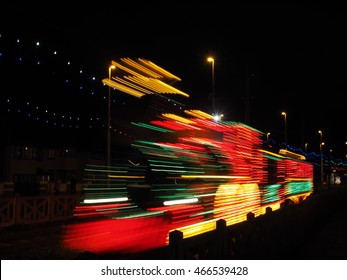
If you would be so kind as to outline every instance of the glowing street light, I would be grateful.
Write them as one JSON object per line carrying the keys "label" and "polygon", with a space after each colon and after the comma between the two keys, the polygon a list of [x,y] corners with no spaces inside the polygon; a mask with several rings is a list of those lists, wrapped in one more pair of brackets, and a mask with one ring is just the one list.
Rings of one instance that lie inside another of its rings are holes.
{"label": "glowing street light", "polygon": [[217,122],[221,121],[224,116],[224,114],[215,114],[217,115],[213,115],[213,119],[216,123]]}
{"label": "glowing street light", "polygon": [[268,146],[269,144],[269,135],[272,133],[268,132],[266,135],[267,143]]}
{"label": "glowing street light", "polygon": [[[107,127],[107,166],[108,170],[110,168],[110,164],[111,144],[111,88],[109,85],[108,92],[108,108]],[[112,69],[116,69],[114,65],[111,65],[108,70],[109,70],[109,76],[108,74],[109,80],[111,80],[111,73]]]}
{"label": "glowing street light", "polygon": [[208,57],[207,61],[210,62],[211,62],[212,68],[212,109],[214,113],[215,111],[215,72],[214,74],[215,70],[214,71],[215,67],[215,64],[214,66],[215,61],[213,57]]}
{"label": "glowing street light", "polygon": [[323,180],[324,182],[323,173],[323,146],[324,144],[322,140],[323,139],[322,136],[322,132],[320,129],[318,132],[320,135],[320,171],[321,179],[320,177],[321,182],[321,186],[323,186]]}
{"label": "glowing street light", "polygon": [[285,143],[285,147],[287,150],[287,117],[286,112],[284,112],[280,113],[284,116],[284,127]]}

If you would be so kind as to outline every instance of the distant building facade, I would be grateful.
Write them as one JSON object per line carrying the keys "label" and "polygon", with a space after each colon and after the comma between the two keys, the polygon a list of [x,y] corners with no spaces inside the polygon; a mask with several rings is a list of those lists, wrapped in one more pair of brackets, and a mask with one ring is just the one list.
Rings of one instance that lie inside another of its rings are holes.
{"label": "distant building facade", "polygon": [[59,177],[61,180],[61,192],[69,192],[69,188],[72,180],[76,180],[76,192],[81,191],[83,183],[83,171],[87,163],[96,164],[102,164],[105,162],[104,155],[90,152],[79,151],[75,148],[49,148],[15,145],[9,145],[2,148],[0,183],[0,195],[10,195],[14,194],[25,195],[34,195],[53,192],[55,179]]}

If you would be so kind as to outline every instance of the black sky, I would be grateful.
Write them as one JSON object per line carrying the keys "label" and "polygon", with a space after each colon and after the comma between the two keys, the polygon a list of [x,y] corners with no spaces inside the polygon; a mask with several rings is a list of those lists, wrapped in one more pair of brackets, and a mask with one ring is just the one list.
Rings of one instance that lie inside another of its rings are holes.
{"label": "black sky", "polygon": [[22,5],[11,4],[1,11],[1,32],[19,32],[24,36],[41,37],[52,44],[58,45],[76,59],[94,72],[106,78],[109,61],[122,57],[142,57],[152,61],[181,78],[182,82],[177,87],[192,95],[186,103],[193,107],[210,109],[210,101],[208,97],[211,92],[211,66],[205,59],[210,55],[215,57],[215,88],[218,107],[229,120],[245,121],[245,103],[249,100],[249,115],[250,125],[264,132],[270,132],[281,141],[283,136],[283,122],[282,111],[287,111],[288,142],[302,147],[307,141],[318,150],[319,144],[318,130],[322,130],[327,144],[331,148],[343,151],[347,136],[345,122],[346,66],[347,59],[345,33],[347,25],[347,10],[342,6],[311,4],[257,2],[253,3],[220,1],[207,2],[197,1],[182,2],[175,1],[136,3],[120,3],[116,2],[109,3],[97,2],[76,7],[53,5],[41,6],[30,3]]}

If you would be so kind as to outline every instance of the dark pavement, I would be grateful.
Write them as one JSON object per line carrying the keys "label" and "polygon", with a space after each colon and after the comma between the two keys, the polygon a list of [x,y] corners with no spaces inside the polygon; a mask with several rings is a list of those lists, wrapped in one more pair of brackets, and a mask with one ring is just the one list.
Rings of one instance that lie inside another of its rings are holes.
{"label": "dark pavement", "polygon": [[338,187],[332,187],[330,192],[336,192],[336,194],[339,198],[339,204],[333,205],[334,209],[325,217],[322,217],[322,221],[320,222],[318,227],[314,228],[311,232],[310,241],[301,250],[300,255],[302,259],[316,259],[335,260],[333,259],[347,260],[347,186],[340,186]]}
{"label": "dark pavement", "polygon": [[64,248],[61,244],[62,228],[68,221],[63,222],[57,222],[44,224],[20,226],[15,226],[10,228],[0,229],[0,256],[1,260],[21,260],[25,259],[32,260],[60,260],[75,259],[83,252],[78,252]]}

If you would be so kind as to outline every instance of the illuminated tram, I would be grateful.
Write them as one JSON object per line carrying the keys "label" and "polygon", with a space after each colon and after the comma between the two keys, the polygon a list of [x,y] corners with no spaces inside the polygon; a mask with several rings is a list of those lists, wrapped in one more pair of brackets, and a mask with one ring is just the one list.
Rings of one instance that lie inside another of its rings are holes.
{"label": "illuminated tram", "polygon": [[67,247],[86,250],[97,253],[113,252],[132,253],[167,245],[170,231],[181,230],[185,239],[215,229],[217,220],[224,219],[228,226],[244,221],[250,212],[257,216],[264,214],[267,207],[277,210],[283,202],[289,200],[297,204],[313,192],[313,165],[305,160],[304,156],[283,149],[276,153],[264,149],[263,132],[242,123],[226,121],[214,121],[213,116],[198,110],[183,110],[180,115],[173,113],[161,113],[158,117],[147,122],[130,122],[136,130],[137,136],[129,145],[129,149],[113,159],[111,166],[89,165],[85,168],[85,188],[79,204],[74,211],[75,223],[67,228],[64,242]]}

